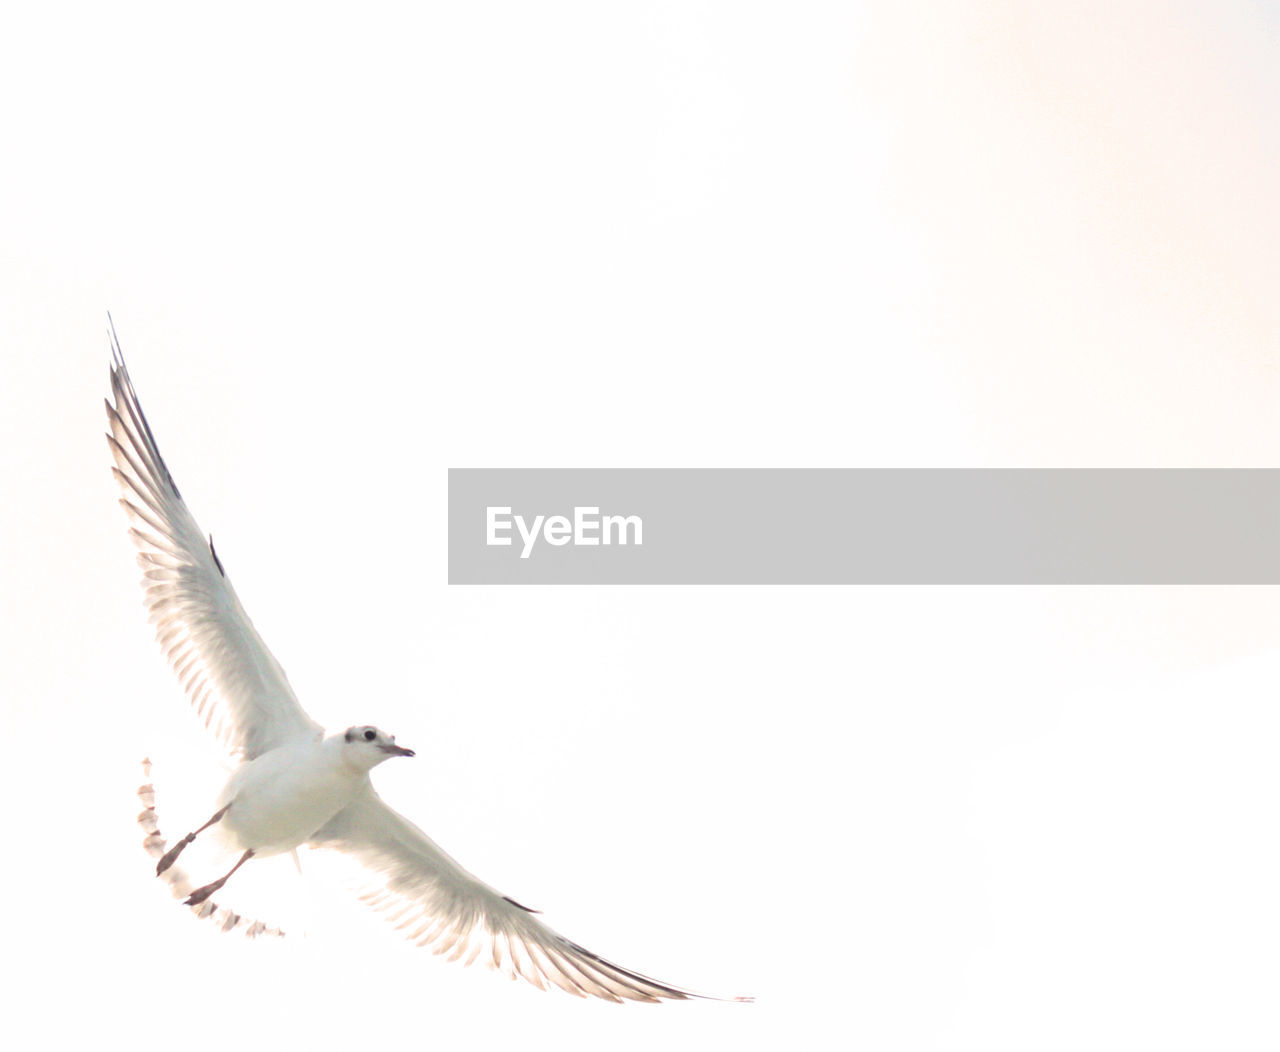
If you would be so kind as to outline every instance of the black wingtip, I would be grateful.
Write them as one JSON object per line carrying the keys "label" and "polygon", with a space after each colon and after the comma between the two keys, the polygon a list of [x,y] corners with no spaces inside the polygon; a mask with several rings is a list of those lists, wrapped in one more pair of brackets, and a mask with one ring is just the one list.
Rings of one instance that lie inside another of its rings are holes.
{"label": "black wingtip", "polygon": [[108,323],[108,332],[110,339],[114,364],[120,368],[124,368],[124,364],[123,355],[110,311],[107,311]]}
{"label": "black wingtip", "polygon": [[210,533],[209,542],[209,549],[215,564],[219,572],[224,578],[226,577],[225,570],[216,552],[213,541],[212,535]]}

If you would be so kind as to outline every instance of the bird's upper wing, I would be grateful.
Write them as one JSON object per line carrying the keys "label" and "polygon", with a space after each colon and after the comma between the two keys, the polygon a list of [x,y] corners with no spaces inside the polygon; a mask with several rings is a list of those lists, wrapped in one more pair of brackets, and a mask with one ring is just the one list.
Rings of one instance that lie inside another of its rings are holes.
{"label": "bird's upper wing", "polygon": [[186,506],[160,454],[133,387],[113,332],[112,390],[115,404],[106,405],[111,430],[107,438],[116,463],[112,470],[124,493],[121,502],[132,522],[130,534],[139,551],[146,602],[159,641],[196,710],[234,757],[247,760],[288,742],[322,738],[323,730],[302,710],[282,670],[248,619],[217,557]]}
{"label": "bird's upper wing", "polygon": [[594,996],[612,1001],[682,999],[705,996],[671,986],[611,963],[554,932],[527,909],[475,878],[410,822],[386,805],[369,785],[354,800],[311,839],[313,846],[336,849],[354,856],[367,871],[373,887],[361,897],[389,919],[413,941],[467,965],[478,959],[514,978],[518,976],[544,990],[549,983],[578,996]]}

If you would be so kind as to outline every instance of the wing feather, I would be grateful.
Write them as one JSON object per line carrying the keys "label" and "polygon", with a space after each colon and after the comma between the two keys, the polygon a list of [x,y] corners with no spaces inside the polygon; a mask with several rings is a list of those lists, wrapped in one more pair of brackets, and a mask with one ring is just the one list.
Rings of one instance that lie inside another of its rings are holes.
{"label": "wing feather", "polygon": [[702,998],[706,996],[668,985],[615,964],[562,937],[527,909],[480,881],[439,848],[423,831],[386,805],[370,786],[312,838],[313,846],[345,852],[360,862],[375,886],[360,897],[412,941],[448,958],[469,964],[478,959],[514,979],[521,978],[542,990],[551,985],[577,996],[592,996],[611,1001]]}
{"label": "wing feather", "polygon": [[234,758],[248,760],[285,743],[322,738],[322,728],[303,711],[283,672],[247,617],[218,559],[187,508],[157,446],[112,331],[113,359],[110,378],[114,404],[106,402],[110,431],[106,437],[115,462],[112,470],[123,494],[120,501],[130,520],[129,534],[136,547],[150,622],[156,626],[156,637],[196,712]]}

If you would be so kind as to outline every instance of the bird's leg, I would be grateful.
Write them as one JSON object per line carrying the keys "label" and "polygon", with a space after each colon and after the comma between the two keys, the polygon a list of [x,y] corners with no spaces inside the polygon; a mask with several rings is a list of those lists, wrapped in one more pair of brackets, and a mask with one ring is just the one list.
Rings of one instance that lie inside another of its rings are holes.
{"label": "bird's leg", "polygon": [[248,849],[228,873],[218,880],[196,890],[184,901],[184,905],[194,906],[203,902],[222,887],[237,870],[255,854],[254,849]]}
{"label": "bird's leg", "polygon": [[194,841],[198,834],[217,822],[225,815],[231,805],[228,804],[215,813],[210,820],[194,832],[188,834],[176,843],[174,847],[164,854],[157,865],[156,875],[159,876],[172,866],[185,847]]}

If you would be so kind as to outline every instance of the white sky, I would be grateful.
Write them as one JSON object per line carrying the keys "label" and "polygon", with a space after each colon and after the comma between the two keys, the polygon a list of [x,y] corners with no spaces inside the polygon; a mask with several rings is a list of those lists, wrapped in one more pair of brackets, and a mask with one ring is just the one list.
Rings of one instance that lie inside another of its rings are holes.
{"label": "white sky", "polygon": [[[317,6],[32,6],[0,32],[0,295],[5,659],[0,666],[10,823],[6,861],[7,1020],[60,1045],[126,1039],[225,1049],[277,1036],[323,1048],[367,1041],[578,1048],[880,1048],[1275,1047],[1280,868],[1276,829],[1280,607],[1269,589],[449,589],[445,583],[446,468],[467,466],[1278,466],[1277,16],[1256,3],[963,3],[370,4],[348,18]],[[103,442],[109,308],[169,466],[304,704],[331,726],[375,721],[420,754],[378,769],[378,789],[474,870],[592,949],[675,984],[759,997],[756,1006],[588,1004],[437,962],[330,895],[266,867],[227,886],[303,936],[270,946],[208,931],[162,895],[133,826],[138,759],[152,755],[166,828],[177,835],[206,818],[219,773],[151,639]]]}

